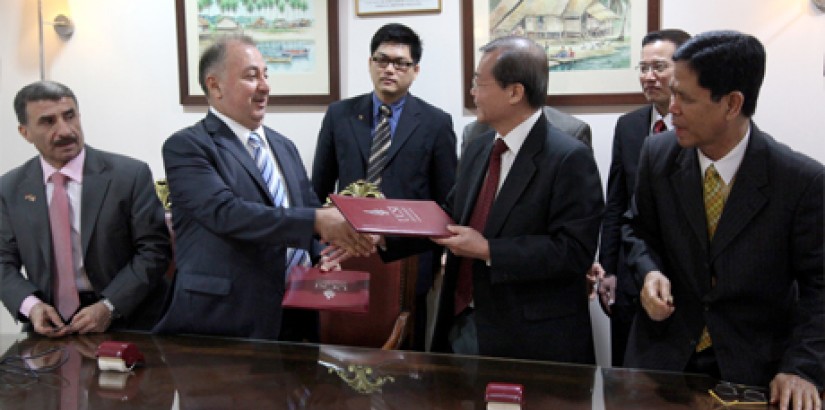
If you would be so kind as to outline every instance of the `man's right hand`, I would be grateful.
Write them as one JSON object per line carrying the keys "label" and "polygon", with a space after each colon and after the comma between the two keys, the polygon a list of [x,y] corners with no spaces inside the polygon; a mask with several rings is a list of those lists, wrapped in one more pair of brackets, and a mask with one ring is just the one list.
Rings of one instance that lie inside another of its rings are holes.
{"label": "man's right hand", "polygon": [[367,234],[360,234],[354,230],[342,215],[338,209],[333,207],[316,209],[315,230],[320,236],[322,241],[336,246],[353,256],[368,256],[376,251],[375,245],[372,236]]}
{"label": "man's right hand", "polygon": [[610,316],[612,312],[611,307],[615,302],[616,289],[617,285],[617,279],[615,275],[606,273],[599,283],[598,291],[599,301],[602,308],[606,315]]}
{"label": "man's right hand", "polygon": [[651,271],[645,276],[643,288],[640,293],[640,298],[642,306],[645,310],[650,318],[655,321],[663,321],[672,315],[675,309],[674,304],[673,297],[671,293],[671,284],[668,278],[658,271]]}
{"label": "man's right hand", "polygon": [[36,333],[49,337],[61,337],[70,333],[71,328],[65,324],[59,314],[54,307],[43,302],[39,302],[33,306],[29,314],[29,318],[33,326]]}

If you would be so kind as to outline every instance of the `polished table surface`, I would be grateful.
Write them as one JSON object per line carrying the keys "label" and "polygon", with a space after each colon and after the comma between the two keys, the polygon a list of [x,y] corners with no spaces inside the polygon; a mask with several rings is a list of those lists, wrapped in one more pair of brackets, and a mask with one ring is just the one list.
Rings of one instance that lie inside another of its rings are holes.
{"label": "polished table surface", "polygon": [[[299,344],[188,336],[164,337],[137,333],[113,333],[64,338],[55,340],[28,334],[0,335],[0,345],[5,351],[0,368],[0,409],[118,409],[122,408],[161,409],[485,409],[484,390],[489,381],[523,384],[525,392],[524,409],[717,409],[707,392],[716,382],[704,376],[539,362],[309,344]],[[105,340],[133,342],[145,356],[145,365],[125,374],[99,371],[94,354],[98,345]],[[24,365],[40,370],[36,375],[21,371]],[[60,348],[42,357],[28,358],[55,347]]]}

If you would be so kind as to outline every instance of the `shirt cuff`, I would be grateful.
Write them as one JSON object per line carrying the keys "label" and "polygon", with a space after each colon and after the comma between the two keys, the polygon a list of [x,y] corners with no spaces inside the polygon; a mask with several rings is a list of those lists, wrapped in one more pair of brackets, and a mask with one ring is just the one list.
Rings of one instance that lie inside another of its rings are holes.
{"label": "shirt cuff", "polygon": [[39,298],[33,295],[29,295],[31,296],[26,297],[21,305],[19,312],[26,317],[29,318],[31,309],[38,303],[43,302]]}

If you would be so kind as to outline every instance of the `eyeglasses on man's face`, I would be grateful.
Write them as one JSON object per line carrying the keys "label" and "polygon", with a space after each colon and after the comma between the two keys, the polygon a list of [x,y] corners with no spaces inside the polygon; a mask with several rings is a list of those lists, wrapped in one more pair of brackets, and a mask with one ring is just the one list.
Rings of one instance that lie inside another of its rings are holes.
{"label": "eyeglasses on man's face", "polygon": [[395,59],[391,59],[385,56],[373,56],[370,60],[374,63],[379,67],[383,69],[386,68],[391,63],[396,70],[403,71],[407,71],[416,64],[411,61],[407,61],[401,58]]}
{"label": "eyeglasses on man's face", "polygon": [[644,75],[651,71],[657,74],[661,74],[665,72],[670,66],[669,62],[661,61],[657,61],[653,62],[642,62],[635,67],[639,72],[640,75]]}
{"label": "eyeglasses on man's face", "polygon": [[721,404],[726,407],[742,405],[754,405],[767,404],[766,392],[754,387],[739,385],[728,382],[721,382],[712,389],[708,393]]}

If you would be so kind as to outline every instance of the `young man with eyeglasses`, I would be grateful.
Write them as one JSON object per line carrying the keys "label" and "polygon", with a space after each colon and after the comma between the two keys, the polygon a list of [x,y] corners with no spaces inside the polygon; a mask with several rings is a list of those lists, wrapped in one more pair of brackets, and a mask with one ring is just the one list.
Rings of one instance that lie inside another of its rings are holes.
{"label": "young man with eyeglasses", "polygon": [[[370,55],[366,62],[374,87],[372,92],[340,101],[329,106],[320,130],[312,170],[312,183],[320,201],[360,179],[369,179],[377,184],[386,197],[396,199],[427,199],[443,204],[454,182],[457,163],[456,140],[450,115],[411,94],[409,90],[419,72],[422,53],[422,42],[413,30],[401,24],[392,23],[383,26],[374,35],[370,44]],[[432,273],[440,261],[431,251],[422,255],[417,285],[416,320],[414,348],[423,349],[424,341],[426,294],[432,283]],[[377,135],[385,116],[389,126],[389,146],[377,151]],[[383,253],[386,260],[402,256]],[[382,113],[381,106],[388,106],[388,115]]]}
{"label": "young man with eyeglasses", "polygon": [[599,261],[593,267],[593,276],[603,276],[599,288],[599,298],[601,305],[611,322],[611,350],[613,366],[622,366],[628,337],[635,312],[638,306],[638,289],[625,264],[621,244],[620,218],[629,207],[634,185],[640,149],[647,136],[673,127],[668,110],[671,94],[669,84],[673,74],[672,55],[678,47],[690,38],[689,33],[676,29],[667,29],[648,33],[642,40],[641,59],[638,66],[639,78],[645,97],[650,104],[621,116],[616,124],[612,149],[612,158],[608,180],[607,201],[601,234]]}

